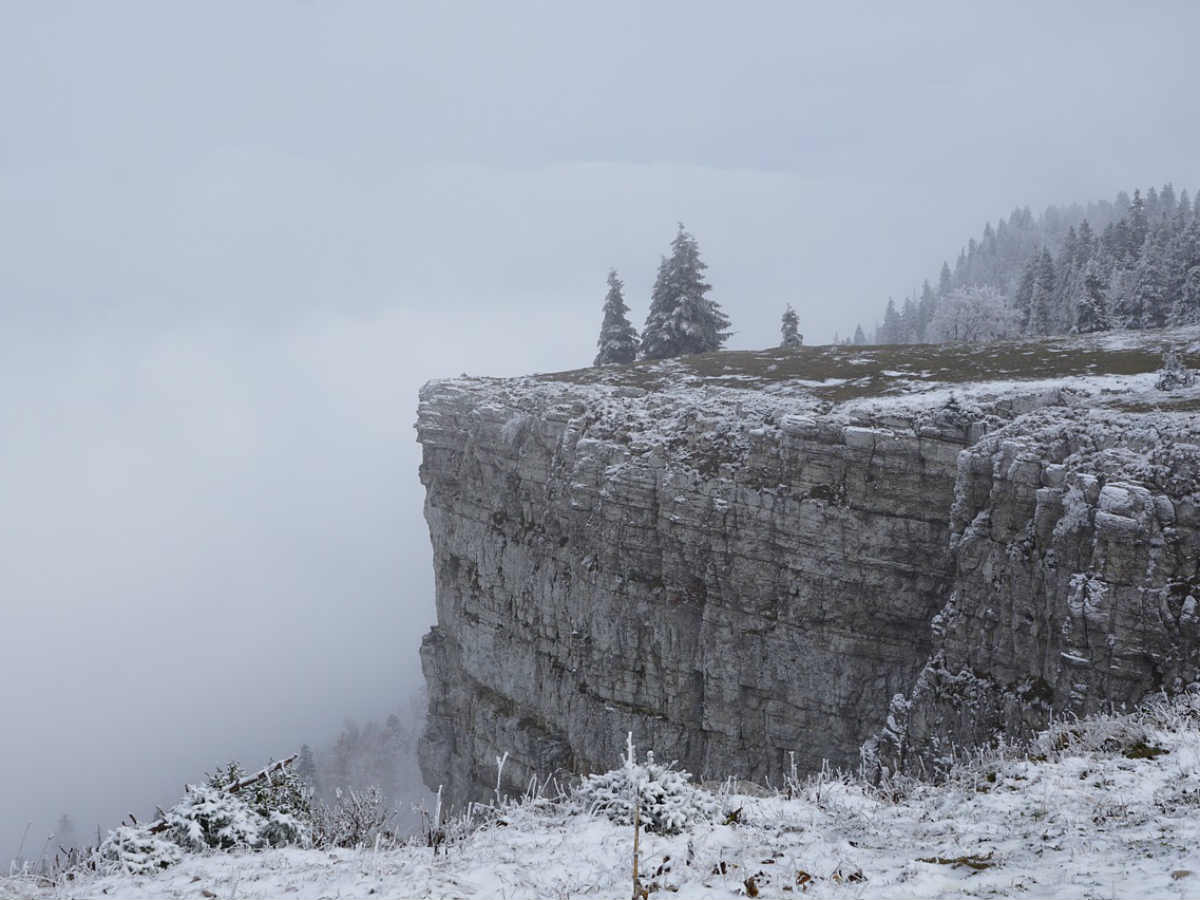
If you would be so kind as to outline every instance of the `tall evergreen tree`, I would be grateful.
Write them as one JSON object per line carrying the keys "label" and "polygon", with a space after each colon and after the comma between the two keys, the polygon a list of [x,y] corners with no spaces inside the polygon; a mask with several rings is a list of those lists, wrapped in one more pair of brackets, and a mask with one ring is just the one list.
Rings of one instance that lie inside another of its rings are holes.
{"label": "tall evergreen tree", "polygon": [[1171,311],[1175,304],[1170,292],[1171,280],[1168,271],[1169,254],[1167,226],[1161,225],[1152,229],[1145,242],[1139,259],[1133,288],[1138,310],[1138,319],[1133,327],[1148,328],[1158,328],[1166,325]]}
{"label": "tall evergreen tree", "polygon": [[853,338],[853,345],[864,345],[867,343],[865,335],[861,324],[857,324]]}
{"label": "tall evergreen tree", "polygon": [[1126,249],[1126,258],[1131,261],[1135,259],[1140,252],[1148,232],[1148,221],[1145,202],[1141,195],[1140,190],[1135,190],[1134,196],[1130,206],[1128,218],[1128,241]]}
{"label": "tall evergreen tree", "polygon": [[1200,216],[1181,228],[1177,237],[1172,268],[1178,280],[1175,304],[1171,317],[1171,324],[1183,325],[1200,323]]}
{"label": "tall evergreen tree", "polygon": [[900,342],[905,343],[916,343],[919,339],[919,314],[916,300],[910,296],[904,300],[901,315],[901,325]]}
{"label": "tall evergreen tree", "polygon": [[885,313],[883,322],[879,330],[877,343],[888,344],[900,343],[901,339],[902,321],[893,299],[889,298]]}
{"label": "tall evergreen tree", "polygon": [[1034,334],[1049,334],[1053,331],[1055,291],[1055,271],[1052,257],[1048,249],[1044,248],[1038,258],[1036,272],[1033,283],[1033,289],[1030,301],[1030,318],[1029,331]]}
{"label": "tall evergreen tree", "polygon": [[1079,333],[1090,333],[1108,330],[1109,324],[1106,293],[1107,287],[1100,264],[1093,258],[1086,264],[1082,279],[1082,293],[1076,301],[1076,328]]}
{"label": "tall evergreen tree", "polygon": [[645,359],[659,359],[691,354],[710,352],[721,348],[731,333],[729,329],[730,322],[718,303],[706,296],[712,287],[702,279],[707,266],[700,258],[697,240],[680,225],[673,243],[671,257],[662,259],[652,293],[650,308],[641,338],[642,352]]}
{"label": "tall evergreen tree", "polygon": [[781,347],[787,349],[795,349],[801,347],[804,340],[798,331],[798,316],[789,303],[781,318]]}
{"label": "tall evergreen tree", "polygon": [[623,283],[619,278],[615,269],[610,269],[607,279],[608,289],[603,309],[603,318],[597,345],[599,350],[592,365],[596,366],[632,363],[636,358],[638,346],[638,339],[636,330],[628,320],[628,309],[623,298]]}
{"label": "tall evergreen tree", "polygon": [[1019,330],[1023,333],[1030,333],[1032,326],[1032,305],[1034,290],[1034,285],[1038,274],[1039,264],[1039,257],[1035,256],[1028,261],[1023,271],[1013,299],[1013,307],[1017,317]]}
{"label": "tall evergreen tree", "polygon": [[944,261],[940,272],[938,293],[940,298],[949,294],[953,288],[951,272],[947,262]]}
{"label": "tall evergreen tree", "polygon": [[938,300],[928,280],[923,282],[920,299],[918,303],[918,334],[916,339],[920,342],[929,341],[929,324],[932,320],[936,312]]}
{"label": "tall evergreen tree", "polygon": [[296,766],[296,775],[312,789],[314,793],[319,793],[318,775],[313,753],[309,744],[302,744]]}

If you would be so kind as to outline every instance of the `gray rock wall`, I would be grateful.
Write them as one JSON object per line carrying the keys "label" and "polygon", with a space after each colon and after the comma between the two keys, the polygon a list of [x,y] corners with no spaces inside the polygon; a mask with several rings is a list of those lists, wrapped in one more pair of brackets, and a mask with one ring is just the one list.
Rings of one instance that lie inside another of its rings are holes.
{"label": "gray rock wall", "polygon": [[890,696],[908,690],[931,652],[930,619],[943,604],[952,567],[948,538],[958,452],[983,431],[982,418],[946,412],[882,425],[872,419],[853,424],[785,412],[794,402],[744,408],[733,393],[707,400],[620,391],[600,395],[557,385],[455,381],[430,384],[422,394],[418,427],[436,572],[438,625],[422,648],[432,707],[421,759],[429,784],[446,784],[454,801],[486,796],[495,786],[496,758],[507,752],[505,786],[516,789],[535,772],[604,770],[616,763],[626,736],[702,776],[779,780],[793,752],[800,767],[857,764],[860,743],[881,726]]}
{"label": "gray rock wall", "polygon": [[1200,679],[1200,618],[1196,617],[1200,588],[1200,494],[1200,424],[1194,414],[1126,413],[1086,408],[1054,408],[1031,413],[961,454],[951,542],[956,570],[947,603],[932,623],[934,653],[910,695],[893,703],[891,720],[876,747],[880,763],[890,769],[936,773],[947,761],[952,747],[981,743],[1003,730],[1011,739],[1045,727],[1050,715],[1084,715],[1136,703],[1151,691],[1177,692]]}
{"label": "gray rock wall", "polygon": [[800,394],[696,387],[659,392],[538,379],[464,379],[431,383],[421,393],[418,428],[436,575],[438,624],[421,647],[431,706],[420,758],[428,785],[444,785],[451,804],[491,797],[504,754],[502,790],[522,790],[532,776],[604,770],[616,764],[630,730],[636,743],[704,778],[728,776],[779,783],[793,753],[798,767],[857,766],[865,742],[868,758],[891,769],[934,770],[951,747],[1043,726],[1051,710],[1085,712],[1196,680],[1197,436],[1188,416],[1098,410],[1061,391],[1010,392],[985,403],[898,403],[871,409],[817,402]]}

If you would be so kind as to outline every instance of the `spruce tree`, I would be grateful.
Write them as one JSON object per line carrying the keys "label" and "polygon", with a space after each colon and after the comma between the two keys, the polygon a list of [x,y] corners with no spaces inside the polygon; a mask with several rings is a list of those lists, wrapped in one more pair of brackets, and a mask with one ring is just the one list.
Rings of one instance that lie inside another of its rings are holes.
{"label": "spruce tree", "polygon": [[1084,271],[1082,281],[1083,292],[1076,305],[1076,328],[1079,333],[1092,333],[1109,329],[1106,293],[1107,287],[1098,262],[1094,258],[1087,263]]}
{"label": "spruce tree", "polygon": [[911,297],[905,299],[901,313],[900,334],[899,342],[908,344],[919,342],[919,313],[916,298]]}
{"label": "spruce tree", "polygon": [[297,777],[311,788],[314,793],[319,793],[320,788],[314,756],[309,744],[303,744],[300,749],[299,756],[296,764],[295,773]]}
{"label": "spruce tree", "polygon": [[1171,318],[1171,325],[1190,325],[1200,323],[1200,216],[1181,229],[1177,239],[1173,264],[1178,282],[1175,305]]}
{"label": "spruce tree", "polygon": [[798,330],[798,316],[789,303],[781,318],[781,347],[785,349],[795,349],[802,346],[803,339]]}
{"label": "spruce tree", "polygon": [[1039,257],[1035,255],[1026,265],[1023,271],[1013,299],[1013,307],[1017,315],[1019,328],[1022,333],[1030,333],[1032,325],[1032,304],[1034,289],[1034,284],[1037,277]]}
{"label": "spruce tree", "polygon": [[863,330],[861,324],[857,324],[853,339],[853,345],[864,345],[867,343],[865,335]]}
{"label": "spruce tree", "polygon": [[1130,206],[1128,218],[1128,231],[1127,258],[1134,261],[1140,252],[1148,232],[1148,220],[1145,203],[1139,190],[1135,190],[1134,196]]}
{"label": "spruce tree", "polygon": [[939,284],[938,293],[939,297],[943,297],[949,294],[953,288],[951,272],[947,262],[944,261],[939,278]]}
{"label": "spruce tree", "polygon": [[623,283],[619,278],[615,269],[610,269],[607,279],[608,289],[603,309],[603,318],[597,345],[599,350],[592,365],[596,366],[632,363],[636,357],[638,346],[638,337],[635,329],[628,320],[628,310],[623,297]]}
{"label": "spruce tree", "polygon": [[1037,260],[1037,266],[1030,303],[1029,333],[1042,335],[1051,333],[1054,320],[1055,272],[1052,258],[1048,249],[1044,248]]}
{"label": "spruce tree", "polygon": [[936,312],[937,306],[937,297],[927,279],[922,286],[921,296],[918,305],[918,342],[924,342],[928,340],[929,326]]}
{"label": "spruce tree", "polygon": [[1175,304],[1175,298],[1170,294],[1171,282],[1167,269],[1168,253],[1166,226],[1160,226],[1150,231],[1138,264],[1134,285],[1139,317],[1132,325],[1145,329],[1162,327],[1167,324],[1168,317]]}
{"label": "spruce tree", "polygon": [[878,342],[884,344],[894,344],[900,342],[901,324],[901,319],[893,299],[889,298],[884,317],[883,323],[879,330]]}
{"label": "spruce tree", "polygon": [[730,335],[729,320],[718,303],[705,296],[712,287],[702,279],[707,266],[700,258],[697,241],[680,223],[677,235],[673,241],[671,256],[661,261],[652,294],[650,308],[641,338],[642,354],[645,359],[660,359],[719,350]]}

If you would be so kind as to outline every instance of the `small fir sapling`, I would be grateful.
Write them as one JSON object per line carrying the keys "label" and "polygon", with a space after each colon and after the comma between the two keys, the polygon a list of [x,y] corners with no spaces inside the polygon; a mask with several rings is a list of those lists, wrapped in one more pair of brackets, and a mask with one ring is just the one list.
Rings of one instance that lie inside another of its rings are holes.
{"label": "small fir sapling", "polygon": [[690,783],[690,773],[656,762],[652,751],[647,752],[644,763],[636,763],[631,736],[626,755],[621,767],[605,773],[586,776],[576,794],[590,812],[603,814],[616,823],[632,825],[636,815],[647,832],[665,834],[678,834],[693,822],[712,820],[719,807],[712,795]]}

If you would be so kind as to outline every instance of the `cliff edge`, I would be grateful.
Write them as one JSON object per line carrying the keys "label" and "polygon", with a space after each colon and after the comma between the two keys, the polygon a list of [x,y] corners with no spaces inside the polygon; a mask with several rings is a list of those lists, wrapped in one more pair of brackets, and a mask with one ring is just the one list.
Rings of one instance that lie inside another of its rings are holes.
{"label": "cliff edge", "polygon": [[1200,365],[1200,329],[956,348],[927,345],[725,352],[664,362],[507,379],[464,378],[431,382],[421,392],[417,425],[436,578],[438,622],[421,646],[431,705],[419,755],[426,780],[454,805],[492,795],[502,757],[501,789],[521,790],[532,777],[610,769],[620,755],[626,734],[703,778],[732,777],[778,783],[789,767],[854,766],[863,758],[878,770],[935,772],[957,747],[1043,727],[1052,713],[1087,713],[1197,681],[1200,580],[1200,389],[1153,390],[1163,348],[1178,347],[1189,365]]}

